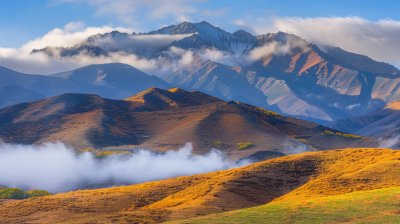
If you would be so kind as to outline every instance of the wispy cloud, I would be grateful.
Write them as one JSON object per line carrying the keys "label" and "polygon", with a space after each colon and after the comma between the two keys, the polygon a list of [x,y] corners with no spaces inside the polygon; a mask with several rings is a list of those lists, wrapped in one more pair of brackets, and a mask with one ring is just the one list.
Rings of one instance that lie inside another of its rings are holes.
{"label": "wispy cloud", "polygon": [[[206,0],[53,0],[51,4],[70,3],[88,4],[93,7],[94,7],[98,16],[114,16],[125,23],[132,25],[136,25],[141,16],[147,19],[156,20],[167,18],[169,18],[175,21],[190,20],[190,16],[196,13],[200,13],[195,4],[203,2]],[[221,11],[207,11],[208,14],[219,14],[224,13]]]}
{"label": "wispy cloud", "polygon": [[398,147],[398,146],[400,143],[400,136],[394,136],[390,137],[377,139],[379,140],[379,147],[384,148],[394,148]]}

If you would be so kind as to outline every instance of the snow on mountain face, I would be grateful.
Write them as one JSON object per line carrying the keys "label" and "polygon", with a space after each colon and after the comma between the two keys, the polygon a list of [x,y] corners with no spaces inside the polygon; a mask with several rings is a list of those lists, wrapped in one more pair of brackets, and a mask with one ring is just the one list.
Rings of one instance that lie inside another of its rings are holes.
{"label": "snow on mountain face", "polygon": [[149,34],[165,34],[169,35],[184,34],[194,34],[196,33],[201,36],[206,37],[213,39],[220,39],[225,38],[231,35],[231,34],[223,30],[208,23],[208,22],[203,21],[198,23],[183,22],[177,25],[173,25],[159,29],[159,30],[149,32]]}
{"label": "snow on mountain face", "polygon": [[204,22],[194,23],[184,22],[177,25],[173,25],[146,33],[140,34],[135,33],[131,34],[115,31],[108,33],[91,36],[86,41],[71,48],[59,48],[55,51],[50,47],[43,49],[34,49],[32,53],[44,52],[52,56],[58,54],[62,57],[67,56],[74,56],[82,54],[93,56],[99,56],[106,55],[113,52],[122,52],[134,54],[140,57],[157,57],[160,52],[167,50],[171,47],[177,47],[188,50],[197,50],[207,48],[212,48],[234,54],[241,54],[246,53],[256,46],[256,37],[247,32],[242,30],[234,33],[230,33],[203,21]]}
{"label": "snow on mountain face", "polygon": [[[195,88],[231,100],[238,100],[274,109],[282,113],[314,120],[321,119],[327,121],[341,119],[349,116],[361,114],[374,109],[388,102],[400,99],[400,71],[391,65],[375,61],[365,56],[351,53],[335,47],[320,47],[294,35],[281,32],[255,36],[243,30],[231,33],[203,21],[198,23],[185,22],[142,34],[113,32],[91,36],[84,42],[72,48],[56,49],[62,57],[85,54],[91,57],[108,57],[116,52],[137,57],[144,61],[151,60],[165,73],[155,73],[174,85],[178,84],[188,89]],[[111,84],[109,79],[117,72],[113,70],[105,73],[93,72],[92,82],[101,85],[116,85],[118,80]]]}

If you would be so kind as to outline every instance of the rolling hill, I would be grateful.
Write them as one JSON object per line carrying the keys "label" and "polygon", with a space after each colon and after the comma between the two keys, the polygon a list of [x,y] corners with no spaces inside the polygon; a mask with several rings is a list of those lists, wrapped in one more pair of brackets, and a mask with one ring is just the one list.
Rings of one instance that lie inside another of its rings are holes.
{"label": "rolling hill", "polygon": [[[332,150],[319,152],[310,152],[273,159],[253,164],[245,167],[199,175],[176,178],[128,186],[91,190],[84,190],[0,204],[1,223],[18,222],[43,223],[90,223],[94,222],[137,223],[159,223],[163,221],[183,219],[262,205],[261,206],[244,210],[240,210],[213,216],[207,216],[203,219],[184,221],[182,223],[213,221],[217,223],[228,223],[236,219],[239,223],[262,220],[264,214],[273,221],[279,219],[309,222],[324,223],[320,220],[346,221],[371,220],[398,221],[398,201],[400,182],[400,151],[386,149],[363,149]],[[352,205],[365,205],[369,205],[364,209],[354,207],[350,210],[344,210]],[[304,216],[304,214],[315,214],[320,207],[322,214],[315,216]],[[366,213],[369,211],[378,211],[379,213]]]}
{"label": "rolling hill", "polygon": [[0,110],[0,137],[3,141],[12,143],[33,144],[42,143],[50,141],[61,141],[81,149],[89,147],[100,148],[118,146],[129,148],[142,147],[161,150],[178,148],[189,142],[193,144],[195,153],[206,153],[212,148],[220,149],[232,157],[237,158],[245,157],[259,151],[272,151],[288,154],[308,151],[346,147],[362,147],[375,145],[374,140],[336,132],[335,130],[309,122],[283,116],[267,110],[246,104],[232,101],[226,102],[197,91],[191,92],[176,88],[168,90],[152,88],[124,100],[113,100],[102,98],[96,95],[80,94],[65,94],[31,103],[20,104]]}

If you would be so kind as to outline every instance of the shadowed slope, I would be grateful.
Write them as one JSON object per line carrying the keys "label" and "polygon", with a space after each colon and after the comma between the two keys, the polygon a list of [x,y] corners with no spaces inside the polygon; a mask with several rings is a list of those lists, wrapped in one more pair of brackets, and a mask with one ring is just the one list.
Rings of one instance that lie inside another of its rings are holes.
{"label": "shadowed slope", "polygon": [[168,87],[168,84],[156,77],[147,74],[129,65],[117,63],[108,64],[92,65],[61,73],[48,76],[40,75],[23,74],[0,66],[0,94],[0,108],[24,102],[29,102],[66,93],[97,94],[107,98],[120,99],[130,96],[153,86],[163,88]]}

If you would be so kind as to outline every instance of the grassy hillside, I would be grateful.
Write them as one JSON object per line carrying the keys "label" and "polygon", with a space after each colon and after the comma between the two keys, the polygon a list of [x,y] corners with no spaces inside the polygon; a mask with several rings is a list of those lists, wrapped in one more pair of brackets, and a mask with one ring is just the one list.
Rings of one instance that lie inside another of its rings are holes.
{"label": "grassy hillside", "polygon": [[221,224],[236,223],[234,224],[247,223],[262,224],[267,223],[271,224],[278,223],[304,224],[315,223],[374,223],[378,224],[383,223],[400,223],[400,207],[399,203],[400,195],[400,187],[394,187],[368,191],[362,191],[339,195],[309,199],[289,201],[280,201],[272,202],[266,205],[223,213],[202,217],[180,221],[172,221],[167,223],[184,224],[206,224],[210,223]]}
{"label": "grassy hillside", "polygon": [[103,222],[130,223],[159,223],[163,221],[185,219],[209,214],[218,213],[267,204],[271,202],[276,205],[289,205],[315,199],[317,204],[317,198],[328,198],[357,191],[364,191],[394,187],[400,187],[400,151],[384,149],[347,149],[316,152],[312,152],[278,158],[250,165],[246,167],[200,175],[176,178],[122,187],[116,187],[103,189],[78,191],[6,203],[0,206],[0,222],[9,223],[35,222],[42,223],[92,223],[99,220]]}

